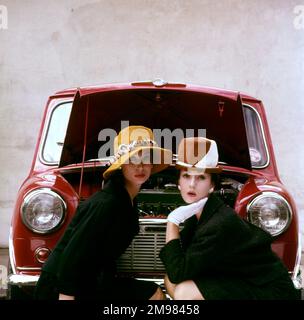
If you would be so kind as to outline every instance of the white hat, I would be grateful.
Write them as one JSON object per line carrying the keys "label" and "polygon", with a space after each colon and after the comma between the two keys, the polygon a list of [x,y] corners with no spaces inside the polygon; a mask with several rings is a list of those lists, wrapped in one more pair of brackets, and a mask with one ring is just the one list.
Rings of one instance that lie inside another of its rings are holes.
{"label": "white hat", "polygon": [[182,139],[179,145],[178,150],[178,156],[176,166],[180,168],[186,168],[190,171],[196,172],[196,174],[201,172],[212,173],[218,173],[222,171],[222,168],[218,164],[218,151],[216,141],[201,137],[190,137]]}

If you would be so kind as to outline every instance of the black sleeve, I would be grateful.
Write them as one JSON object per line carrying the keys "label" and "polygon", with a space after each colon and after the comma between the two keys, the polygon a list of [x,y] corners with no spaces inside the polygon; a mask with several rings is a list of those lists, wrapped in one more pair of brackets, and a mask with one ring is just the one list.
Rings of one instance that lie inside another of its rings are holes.
{"label": "black sleeve", "polygon": [[197,225],[197,220],[196,216],[193,216],[191,217],[185,221],[181,231],[180,232],[180,237],[182,246],[184,250],[189,246],[191,242],[194,235],[195,229]]}
{"label": "black sleeve", "polygon": [[172,283],[179,283],[186,280],[194,278],[216,263],[219,258],[219,248],[218,244],[219,236],[216,232],[208,234],[206,233],[202,233],[201,237],[196,237],[194,241],[190,244],[186,250],[184,250],[180,239],[175,239],[168,242],[162,249],[160,253],[160,257],[164,264],[169,278]]}
{"label": "black sleeve", "polygon": [[91,204],[87,209],[87,211],[80,221],[71,232],[70,238],[61,255],[60,263],[58,267],[58,286],[59,292],[68,295],[74,295],[77,291],[77,282],[84,281],[84,277],[89,273],[92,280],[97,276],[102,260],[101,259],[106,240],[114,225],[116,206],[114,202],[108,203],[101,202]]}
{"label": "black sleeve", "polygon": [[160,252],[160,256],[165,266],[169,278],[172,283],[179,283],[186,280],[193,279],[207,271],[212,269],[216,264],[220,263],[229,255],[235,254],[241,246],[243,251],[253,244],[249,242],[254,242],[259,243],[260,239],[256,239],[250,231],[247,224],[229,209],[226,208],[218,212],[216,216],[211,218],[207,225],[202,225],[191,240],[188,246],[185,249],[182,242],[177,239],[172,240],[165,245]]}

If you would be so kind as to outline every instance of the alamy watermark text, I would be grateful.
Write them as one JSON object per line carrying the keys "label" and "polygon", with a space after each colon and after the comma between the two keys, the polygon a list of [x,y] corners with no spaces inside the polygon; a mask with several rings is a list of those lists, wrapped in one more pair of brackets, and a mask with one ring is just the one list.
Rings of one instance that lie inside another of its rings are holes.
{"label": "alamy watermark text", "polygon": [[294,28],[298,30],[303,29],[304,29],[304,4],[302,5],[298,5],[294,7],[293,13],[296,15],[293,21]]}
{"label": "alamy watermark text", "polygon": [[0,5],[0,30],[5,29],[3,30],[8,29],[8,11],[6,6],[2,5]]}

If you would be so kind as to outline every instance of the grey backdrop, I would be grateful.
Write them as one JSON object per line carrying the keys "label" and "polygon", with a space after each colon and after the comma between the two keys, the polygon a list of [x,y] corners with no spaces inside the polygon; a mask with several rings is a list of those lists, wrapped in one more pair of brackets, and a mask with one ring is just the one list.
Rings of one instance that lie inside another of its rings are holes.
{"label": "grey backdrop", "polygon": [[74,0],[54,1],[28,0],[0,0],[0,5],[6,6],[8,13],[8,29],[0,29],[0,149],[1,174],[0,193],[0,246],[6,246],[10,221],[17,190],[29,171],[44,107],[48,96],[60,89],[73,86],[114,82],[127,82],[161,77],[169,81],[193,83],[243,91],[264,100],[281,178],[295,197],[299,210],[303,210],[304,149],[303,145],[304,121],[304,18],[301,11],[304,7],[304,0],[224,0],[220,1],[208,0]]}

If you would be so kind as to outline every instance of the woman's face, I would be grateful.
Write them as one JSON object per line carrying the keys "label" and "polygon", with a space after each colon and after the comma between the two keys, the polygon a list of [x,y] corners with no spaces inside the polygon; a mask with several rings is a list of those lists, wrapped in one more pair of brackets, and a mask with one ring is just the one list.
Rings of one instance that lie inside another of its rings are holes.
{"label": "woman's face", "polygon": [[180,171],[179,183],[181,195],[183,199],[186,203],[192,203],[197,201],[208,196],[209,192],[214,186],[211,180],[211,175],[207,173],[193,175],[193,173],[189,174],[185,168]]}
{"label": "woman's face", "polygon": [[141,150],[136,154],[131,157],[130,156],[129,163],[127,164],[122,165],[122,171],[126,182],[138,187],[148,180],[149,176],[150,178],[152,167],[153,169],[153,164],[151,164],[150,153],[150,151],[146,151],[144,152]]}
{"label": "woman's face", "polygon": [[151,172],[153,165],[151,164],[142,164],[144,163],[137,164],[129,163],[131,164],[126,164],[122,165],[122,170],[124,177],[127,182],[137,186],[141,185],[145,182],[147,181],[151,174]]}

